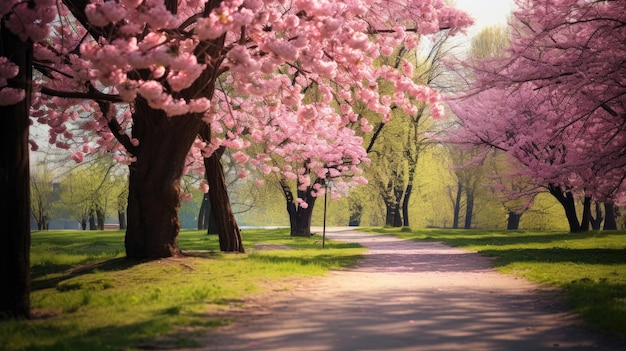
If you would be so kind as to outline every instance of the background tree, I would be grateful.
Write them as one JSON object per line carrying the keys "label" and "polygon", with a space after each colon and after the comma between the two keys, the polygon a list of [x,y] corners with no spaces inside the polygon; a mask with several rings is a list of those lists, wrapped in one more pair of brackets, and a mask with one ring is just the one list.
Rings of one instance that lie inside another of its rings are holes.
{"label": "background tree", "polygon": [[44,165],[36,168],[30,175],[31,215],[37,224],[38,230],[48,230],[48,226],[50,219],[54,216],[54,212],[53,206],[55,198],[54,187],[54,180],[51,171]]}
{"label": "background tree", "polygon": [[[524,173],[545,186],[563,206],[573,232],[588,228],[591,201],[622,201],[624,192],[623,177],[625,163],[621,155],[626,146],[626,132],[624,128],[624,67],[621,63],[626,57],[626,48],[623,40],[617,39],[624,36],[624,10],[626,5],[622,2],[593,2],[572,0],[557,3],[537,0],[533,1],[517,1],[518,8],[511,22],[511,41],[504,57],[476,61],[472,72],[476,80],[473,88],[462,103],[453,104],[455,112],[462,118],[465,135],[462,139],[488,144],[506,151],[524,166]],[[582,220],[576,217],[575,196],[585,199]]]}

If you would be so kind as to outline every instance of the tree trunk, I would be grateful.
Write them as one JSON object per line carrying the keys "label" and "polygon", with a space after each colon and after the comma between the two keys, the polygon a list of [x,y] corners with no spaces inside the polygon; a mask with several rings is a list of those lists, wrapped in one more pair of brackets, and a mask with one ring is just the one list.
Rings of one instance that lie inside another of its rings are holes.
{"label": "tree trunk", "polygon": [[91,209],[93,210],[90,210],[88,220],[89,226],[89,230],[95,230],[97,229],[96,220],[95,210]]}
{"label": "tree trunk", "polygon": [[519,229],[519,225],[521,218],[522,214],[518,214],[517,212],[512,211],[508,211],[507,228],[507,230],[517,230]]}
{"label": "tree trunk", "polygon": [[162,110],[155,110],[147,106],[145,102],[138,101],[135,105],[133,136],[141,141],[140,148],[135,155],[136,159],[129,168],[128,223],[125,240],[127,258],[152,259],[175,256],[180,254],[177,239],[180,228],[178,213],[180,202],[180,180],[188,151],[200,129],[202,122],[198,116],[187,115],[168,118]]}
{"label": "tree trunk", "polygon": [[104,230],[104,228],[106,217],[105,212],[100,208],[98,208],[97,210],[96,208],[97,227],[98,230]]}
{"label": "tree trunk", "polygon": [[350,201],[349,207],[350,209],[349,226],[358,226],[360,225],[363,208],[363,207],[359,201],[359,203],[351,202]]}
{"label": "tree trunk", "polygon": [[121,230],[125,230],[126,228],[126,213],[123,211],[118,210],[118,215],[119,229]]}
{"label": "tree trunk", "polygon": [[208,228],[210,205],[208,193],[206,193],[205,195],[204,193],[201,203],[201,205],[198,212],[197,229],[199,230],[208,229]]}
{"label": "tree trunk", "polygon": [[393,227],[396,228],[402,227],[403,222],[402,219],[402,214],[401,209],[400,202],[396,202],[395,204],[393,222]]}
{"label": "tree trunk", "polygon": [[295,213],[295,218],[289,221],[295,223],[295,227],[291,227],[291,236],[308,237],[312,235],[311,230],[312,213],[311,204],[309,204],[309,207],[305,208],[299,207]]}
{"label": "tree trunk", "polygon": [[240,230],[230,204],[223,168],[220,160],[225,148],[220,148],[213,153],[210,157],[204,159],[205,173],[209,187],[209,196],[211,207],[211,213],[215,221],[219,238],[221,252],[245,252],[242,242]]}
{"label": "tree trunk", "polygon": [[471,229],[473,215],[474,197],[474,192],[472,191],[466,190],[466,208],[464,225],[464,229]]}
{"label": "tree trunk", "polygon": [[572,193],[568,191],[564,193],[560,186],[549,184],[549,191],[557,200],[563,206],[570,229],[572,233],[581,231],[581,227],[579,222],[577,216],[575,205],[575,201]]}
{"label": "tree trunk", "polygon": [[583,201],[583,212],[580,224],[580,231],[589,231],[590,226],[591,214],[591,197],[586,196]]}
{"label": "tree trunk", "polygon": [[[313,210],[316,198],[311,195],[312,186],[305,191],[301,191],[301,196],[308,206],[305,208],[301,206],[297,206],[292,191],[283,179],[280,183],[285,197],[287,210],[290,222],[290,235],[298,237],[307,237],[311,236],[311,225]],[[319,179],[315,183],[321,182]]]}
{"label": "tree trunk", "polygon": [[459,220],[461,207],[462,191],[463,188],[461,183],[459,181],[457,184],[457,190],[455,198],[453,213],[453,224],[452,228],[454,229],[458,229],[459,227]]}
{"label": "tree trunk", "polygon": [[617,230],[617,226],[615,212],[615,207],[613,203],[609,202],[605,202],[604,204],[605,212],[605,216],[603,230]]}
{"label": "tree trunk", "polygon": [[599,202],[595,202],[595,212],[596,216],[595,217],[591,216],[590,219],[592,230],[600,230],[602,221],[603,221],[603,215],[600,206]]}
{"label": "tree trunk", "polygon": [[406,227],[410,227],[409,214],[409,204],[410,198],[412,194],[412,180],[409,180],[409,183],[406,188],[404,194],[404,196],[402,204],[402,210],[403,226]]}
{"label": "tree trunk", "polygon": [[31,102],[32,60],[32,43],[22,41],[4,26],[4,19],[0,19],[0,56],[5,56],[19,67],[19,74],[8,82],[8,86],[25,89],[27,97],[16,105],[0,106],[0,248],[0,279],[3,287],[0,291],[0,319],[11,318],[28,318],[30,314],[30,245],[31,241],[30,230],[30,199],[29,148],[28,144],[29,134],[29,110]]}
{"label": "tree trunk", "polygon": [[396,208],[395,204],[385,201],[386,213],[385,222],[385,226],[393,227],[395,215]]}

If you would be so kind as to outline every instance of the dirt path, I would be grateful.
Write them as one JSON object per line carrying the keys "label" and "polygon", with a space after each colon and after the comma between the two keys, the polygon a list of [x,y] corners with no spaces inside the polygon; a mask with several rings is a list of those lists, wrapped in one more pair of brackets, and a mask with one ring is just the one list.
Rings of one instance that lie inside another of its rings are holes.
{"label": "dirt path", "polygon": [[335,272],[322,278],[306,282],[296,289],[276,293],[254,301],[246,308],[233,325],[215,330],[203,340],[203,348],[194,350],[229,351],[233,350],[330,351],[383,350],[389,351],[429,350],[625,350],[624,345],[607,346],[605,340],[579,328],[575,318],[563,312],[555,293],[541,288],[524,280],[500,274],[491,269],[488,259],[475,254],[436,243],[403,241],[393,237],[366,234],[344,228],[327,231],[327,236],[333,239],[360,243],[370,249],[364,258],[355,269]]}

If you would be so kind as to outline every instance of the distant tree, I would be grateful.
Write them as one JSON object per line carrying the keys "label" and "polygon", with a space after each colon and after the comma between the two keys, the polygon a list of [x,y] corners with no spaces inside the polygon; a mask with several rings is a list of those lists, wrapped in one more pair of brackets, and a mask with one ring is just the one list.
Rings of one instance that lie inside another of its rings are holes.
{"label": "distant tree", "polygon": [[31,172],[30,180],[31,208],[31,215],[37,224],[38,230],[47,230],[49,222],[53,213],[53,207],[55,198],[54,187],[54,180],[50,171],[46,166],[36,167],[35,172]]}
{"label": "distant tree", "polygon": [[[626,68],[622,63],[626,58],[626,43],[622,40],[626,35],[626,3],[622,1],[596,1],[574,0],[556,2],[544,0],[519,0],[511,24],[511,42],[503,56],[474,61],[471,66],[474,82],[464,99],[450,104],[464,125],[456,138],[467,143],[481,143],[506,151],[524,167],[520,173],[533,178],[537,184],[542,184],[562,205],[573,232],[588,229],[591,213],[592,201],[620,203],[626,199],[625,177],[626,161],[622,156],[626,146],[626,129],[623,124],[626,107],[626,85],[623,80]],[[576,198],[583,199],[583,217],[578,220],[576,208]]]}

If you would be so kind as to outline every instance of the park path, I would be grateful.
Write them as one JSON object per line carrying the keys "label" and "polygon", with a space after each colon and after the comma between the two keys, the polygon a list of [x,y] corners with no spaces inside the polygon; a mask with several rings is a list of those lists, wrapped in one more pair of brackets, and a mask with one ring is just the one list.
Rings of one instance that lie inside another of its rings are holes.
{"label": "park path", "polygon": [[608,345],[606,340],[579,327],[576,318],[564,312],[555,292],[540,287],[527,281],[498,273],[492,269],[488,258],[438,243],[405,241],[389,236],[367,234],[347,228],[334,228],[327,231],[327,237],[340,241],[357,242],[369,248],[362,261],[352,269],[334,272],[322,278],[307,280],[293,290],[274,292],[251,301],[238,313],[234,313],[235,322],[227,327],[217,328],[201,340],[203,347],[189,350],[224,351],[256,350],[269,351],[361,351],[370,350],[403,351],[460,350],[625,350],[624,345]]}

